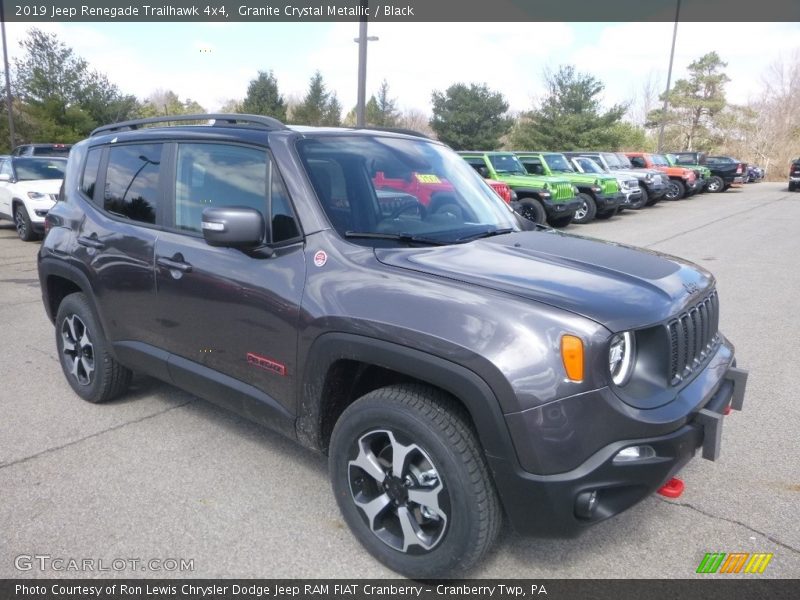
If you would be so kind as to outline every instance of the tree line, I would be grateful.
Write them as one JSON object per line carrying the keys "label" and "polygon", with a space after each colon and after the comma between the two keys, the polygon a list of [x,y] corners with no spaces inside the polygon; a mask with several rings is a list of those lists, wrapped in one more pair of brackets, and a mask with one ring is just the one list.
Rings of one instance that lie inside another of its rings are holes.
{"label": "tree line", "polygon": [[[431,94],[430,117],[418,110],[400,110],[385,78],[366,104],[365,116],[368,126],[413,129],[439,139],[456,149],[599,150],[656,150],[659,131],[663,126],[665,150],[696,150],[731,154],[742,160],[776,168],[781,177],[781,166],[800,151],[800,53],[770,69],[760,98],[742,107],[728,103],[725,93],[727,64],[713,51],[690,63],[687,78],[677,80],[668,93],[668,109],[656,108],[653,81],[645,81],[644,108],[640,119],[632,118],[633,102],[606,107],[602,101],[604,82],[567,64],[543,73],[545,92],[530,110],[513,114],[503,94],[480,83],[457,83]],[[17,144],[26,141],[74,142],[86,136],[95,126],[131,118],[207,112],[199,103],[169,90],[159,90],[142,100],[122,91],[54,35],[34,28],[21,43],[22,55],[14,60],[12,80],[13,110]],[[220,111],[268,115],[288,123],[327,126],[355,126],[355,107],[345,113],[336,91],[329,88],[319,70],[312,75],[302,98],[286,98],[272,70],[262,70],[250,81],[244,98],[228,100]],[[10,148],[6,113],[0,120],[0,153]]]}

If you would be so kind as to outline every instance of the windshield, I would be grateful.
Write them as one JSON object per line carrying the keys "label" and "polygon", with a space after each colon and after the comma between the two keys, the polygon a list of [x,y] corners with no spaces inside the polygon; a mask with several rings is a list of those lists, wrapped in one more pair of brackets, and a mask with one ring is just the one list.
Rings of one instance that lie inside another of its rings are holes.
{"label": "windshield", "polygon": [[545,154],[543,157],[547,165],[552,172],[557,173],[564,172],[568,173],[574,171],[565,156],[561,154]]}
{"label": "windshield", "polygon": [[623,153],[614,153],[618,160],[622,168],[629,169],[634,168],[628,157]]}
{"label": "windshield", "polygon": [[651,155],[651,160],[654,165],[663,166],[670,166],[665,157],[661,155],[656,154],[652,154],[654,155]]}
{"label": "windshield", "polygon": [[528,172],[516,156],[512,154],[496,154],[488,156],[493,167],[497,173],[520,175],[527,175]]}
{"label": "windshield", "polygon": [[66,165],[66,159],[44,158],[19,158],[14,160],[14,165],[17,180],[22,181],[56,179],[63,179]]}
{"label": "windshield", "polygon": [[494,231],[520,228],[513,213],[462,157],[445,147],[425,140],[362,135],[308,137],[298,142],[297,149],[316,194],[332,225],[340,235],[371,245],[413,241],[451,243]]}
{"label": "windshield", "polygon": [[601,157],[602,156],[606,163],[609,169],[616,169],[625,168],[625,166],[618,158],[616,154],[612,153],[602,153]]}
{"label": "windshield", "polygon": [[593,160],[587,157],[579,157],[574,159],[584,173],[596,173],[603,174],[604,172],[602,168]]}

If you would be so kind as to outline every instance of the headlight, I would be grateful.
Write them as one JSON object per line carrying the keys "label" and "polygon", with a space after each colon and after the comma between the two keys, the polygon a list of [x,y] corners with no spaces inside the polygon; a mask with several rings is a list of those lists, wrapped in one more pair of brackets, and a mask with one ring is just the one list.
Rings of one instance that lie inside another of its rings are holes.
{"label": "headlight", "polygon": [[631,332],[626,332],[614,335],[611,341],[609,352],[609,367],[612,380],[615,385],[620,386],[624,385],[629,380],[634,368],[636,350],[634,337]]}
{"label": "headlight", "polygon": [[572,186],[573,193],[577,195],[578,194],[580,193],[578,187],[576,186]]}
{"label": "headlight", "polygon": [[39,193],[41,192],[29,191],[31,192],[27,192],[27,196],[31,199],[37,200],[47,198],[49,194]]}
{"label": "headlight", "polygon": [[598,193],[602,191],[602,189],[600,186],[594,185],[591,188],[592,191],[596,193]]}
{"label": "headlight", "polygon": [[648,182],[652,182],[653,178],[652,174],[648,173],[645,176],[645,181]]}
{"label": "headlight", "polygon": [[543,189],[547,190],[548,188],[549,190],[549,184],[546,182],[544,182],[543,187]]}

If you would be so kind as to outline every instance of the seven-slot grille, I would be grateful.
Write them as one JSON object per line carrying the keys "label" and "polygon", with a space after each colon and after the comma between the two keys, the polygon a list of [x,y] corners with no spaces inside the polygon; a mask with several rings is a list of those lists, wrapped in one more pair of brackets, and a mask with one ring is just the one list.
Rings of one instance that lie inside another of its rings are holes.
{"label": "seven-slot grille", "polygon": [[719,343],[718,329],[719,319],[719,306],[718,295],[715,290],[701,302],[670,321],[667,325],[671,346],[670,369],[670,379],[671,385],[676,385],[682,381],[706,360]]}
{"label": "seven-slot grille", "polygon": [[557,183],[553,186],[554,192],[554,199],[559,200],[565,200],[573,198],[575,195],[573,191],[573,187],[571,183]]}

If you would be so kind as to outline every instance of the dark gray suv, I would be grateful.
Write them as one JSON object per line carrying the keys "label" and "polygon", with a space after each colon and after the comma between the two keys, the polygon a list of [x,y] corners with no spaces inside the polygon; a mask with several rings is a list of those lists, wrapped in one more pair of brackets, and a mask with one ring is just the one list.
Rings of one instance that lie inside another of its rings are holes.
{"label": "dark gray suv", "polygon": [[622,511],[659,489],[701,448],[705,459],[718,457],[723,413],[742,406],[747,373],[735,368],[734,347],[718,332],[719,300],[712,274],[678,258],[569,235],[519,219],[459,156],[440,143],[412,135],[384,131],[287,127],[271,118],[242,115],[168,117],[187,124],[172,127],[155,118],[102,127],[71,150],[61,199],[47,216],[47,233],[38,258],[44,305],[55,326],[56,344],[65,376],[77,395],[91,402],[107,401],[124,392],[134,370],[151,375],[233,410],[328,456],[334,494],[346,521],[363,546],[392,569],[418,579],[469,570],[492,545],[504,516],[521,532],[567,537]]}

